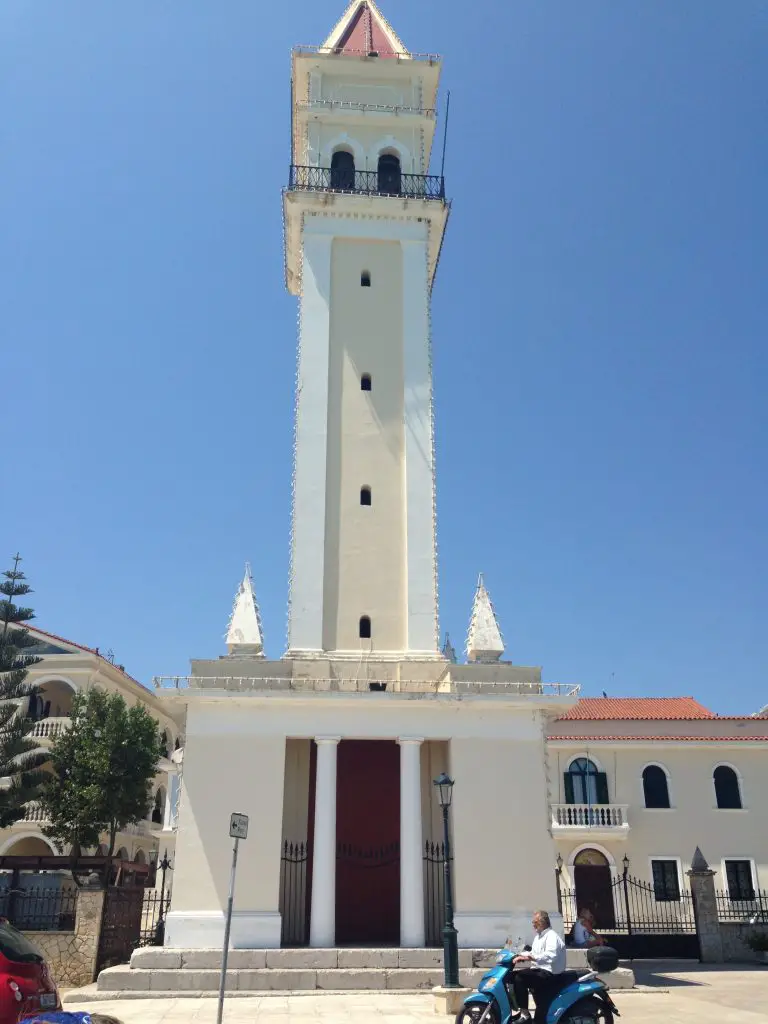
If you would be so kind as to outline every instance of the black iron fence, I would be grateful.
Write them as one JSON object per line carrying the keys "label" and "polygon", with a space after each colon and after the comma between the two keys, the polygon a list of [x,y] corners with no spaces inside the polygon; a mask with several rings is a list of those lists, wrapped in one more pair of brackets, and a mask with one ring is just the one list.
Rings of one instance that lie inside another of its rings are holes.
{"label": "black iron fence", "polygon": [[559,886],[558,905],[563,917],[566,938],[577,921],[579,910],[590,909],[594,914],[596,931],[618,950],[621,956],[631,958],[656,958],[675,957],[699,959],[699,949],[694,901],[691,892],[675,886],[674,891],[661,889],[640,879],[623,874],[612,881],[595,906],[593,899],[594,892],[578,893],[577,889]]}
{"label": "black iron fence", "polygon": [[308,842],[292,842],[285,840],[283,846],[281,857],[280,888],[281,938],[281,946],[303,946],[308,943],[309,929],[309,911],[308,868],[310,853]]}
{"label": "black iron fence", "polygon": [[768,890],[755,891],[732,894],[722,891],[716,891],[716,897],[718,917],[719,921],[747,924],[768,924]]}
{"label": "black iron fence", "polygon": [[394,195],[410,198],[445,200],[444,177],[436,175],[424,175],[387,171],[362,171],[312,166],[290,165],[289,190],[324,191],[373,195]]}
{"label": "black iron fence", "polygon": [[424,869],[425,919],[425,940],[428,947],[438,948],[442,946],[442,932],[445,922],[445,875],[446,851],[444,842],[426,841],[423,859]]}
{"label": "black iron fence", "polygon": [[25,888],[0,890],[0,914],[19,930],[30,931],[74,931],[76,907],[76,890],[37,887]]}

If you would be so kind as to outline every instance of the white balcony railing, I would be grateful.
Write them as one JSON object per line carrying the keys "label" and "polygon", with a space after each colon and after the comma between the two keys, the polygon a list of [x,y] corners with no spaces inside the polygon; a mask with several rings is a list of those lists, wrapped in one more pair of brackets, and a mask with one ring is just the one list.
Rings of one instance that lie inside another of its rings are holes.
{"label": "white balcony railing", "polygon": [[577,804],[565,804],[552,804],[552,829],[559,832],[598,831],[614,832],[618,834],[629,830],[628,813],[628,805],[608,804],[601,805]]}
{"label": "white balcony railing", "polygon": [[54,717],[40,720],[36,722],[29,735],[31,738],[55,740],[62,732],[71,726],[71,718],[67,717]]}
{"label": "white balcony railing", "polygon": [[33,801],[25,805],[24,822],[41,824],[49,821],[40,803]]}
{"label": "white balcony railing", "polygon": [[162,692],[172,691],[185,692],[200,690],[238,691],[317,692],[360,693],[375,691],[379,693],[468,694],[562,697],[577,697],[580,689],[578,684],[527,682],[504,682],[451,679],[440,679],[435,681],[399,679],[318,678],[215,676],[157,676],[152,679],[155,689]]}

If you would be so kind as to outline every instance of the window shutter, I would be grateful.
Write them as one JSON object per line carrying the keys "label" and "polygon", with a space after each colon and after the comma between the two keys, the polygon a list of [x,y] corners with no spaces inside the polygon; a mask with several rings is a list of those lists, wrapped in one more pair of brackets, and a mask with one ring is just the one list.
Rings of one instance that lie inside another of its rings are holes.
{"label": "window shutter", "polygon": [[606,772],[598,772],[595,777],[596,779],[597,803],[603,805],[609,804],[608,780]]}
{"label": "window shutter", "polygon": [[567,771],[564,775],[564,786],[565,800],[567,804],[574,804],[574,793],[573,776]]}

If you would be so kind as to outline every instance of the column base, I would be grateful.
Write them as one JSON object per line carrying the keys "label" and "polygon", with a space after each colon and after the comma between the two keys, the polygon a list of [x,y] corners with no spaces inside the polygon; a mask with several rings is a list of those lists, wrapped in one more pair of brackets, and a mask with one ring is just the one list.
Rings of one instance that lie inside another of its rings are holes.
{"label": "column base", "polygon": [[[165,947],[195,949],[222,949],[224,940],[225,916],[222,911],[178,912],[171,911],[166,918]],[[281,916],[279,912],[257,912],[235,911],[232,917],[230,949],[262,949],[281,948]]]}
{"label": "column base", "polygon": [[[534,933],[532,922],[534,910],[519,908],[510,911],[492,912],[456,912],[454,922],[458,932],[458,943],[461,948],[502,948],[509,938],[515,945],[519,939],[521,944],[530,944]],[[550,912],[551,924],[554,930],[563,936],[563,923],[562,916],[555,912]]]}
{"label": "column base", "polygon": [[471,994],[473,990],[465,987],[455,988],[447,988],[443,986],[433,987],[434,1010],[436,1014],[444,1015],[455,1017],[461,1010],[464,1004],[465,999]]}

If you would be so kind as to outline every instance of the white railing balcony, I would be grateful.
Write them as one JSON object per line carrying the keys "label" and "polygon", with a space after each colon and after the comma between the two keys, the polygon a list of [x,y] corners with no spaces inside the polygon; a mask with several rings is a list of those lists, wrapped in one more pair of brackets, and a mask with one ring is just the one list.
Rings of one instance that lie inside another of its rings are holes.
{"label": "white railing balcony", "polygon": [[552,831],[557,834],[582,835],[589,835],[596,839],[598,834],[619,838],[626,835],[629,830],[628,805],[608,804],[574,804],[562,803],[552,805]]}
{"label": "white railing balcony", "polygon": [[37,721],[34,725],[34,727],[29,734],[30,738],[53,741],[64,731],[71,726],[71,718],[67,717],[50,717]]}
{"label": "white railing balcony", "polygon": [[47,815],[44,811],[41,804],[35,800],[26,804],[24,816],[22,820],[26,823],[35,823],[42,824],[47,823],[48,819]]}

